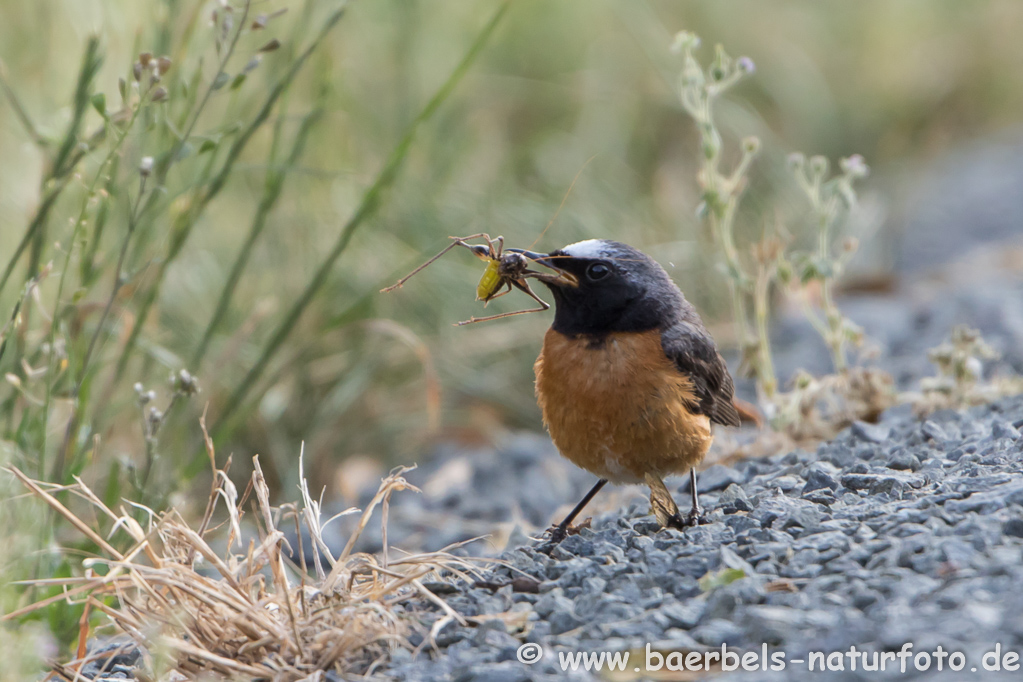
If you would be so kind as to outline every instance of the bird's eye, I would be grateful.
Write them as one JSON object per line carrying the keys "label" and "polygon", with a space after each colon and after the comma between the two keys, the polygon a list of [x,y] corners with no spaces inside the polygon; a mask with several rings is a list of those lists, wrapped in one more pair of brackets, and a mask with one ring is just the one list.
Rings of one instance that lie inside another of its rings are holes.
{"label": "bird's eye", "polygon": [[606,264],[598,262],[599,263],[594,263],[589,266],[586,271],[587,278],[592,281],[596,281],[604,278],[610,274],[611,270]]}

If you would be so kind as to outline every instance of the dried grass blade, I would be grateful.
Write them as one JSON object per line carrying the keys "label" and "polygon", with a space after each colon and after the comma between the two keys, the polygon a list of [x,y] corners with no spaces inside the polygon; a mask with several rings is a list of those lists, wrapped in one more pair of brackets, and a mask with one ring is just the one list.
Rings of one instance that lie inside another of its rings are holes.
{"label": "dried grass blade", "polygon": [[97,533],[76,515],[55,498],[44,490],[35,482],[14,466],[9,466],[5,468],[12,473],[28,488],[62,516],[84,535],[109,555],[119,561],[123,559],[123,555],[110,545]]}

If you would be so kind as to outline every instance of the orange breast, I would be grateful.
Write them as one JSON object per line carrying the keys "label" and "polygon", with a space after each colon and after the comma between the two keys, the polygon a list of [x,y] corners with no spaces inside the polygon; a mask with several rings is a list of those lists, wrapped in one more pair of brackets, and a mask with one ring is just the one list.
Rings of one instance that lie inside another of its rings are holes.
{"label": "orange breast", "polygon": [[709,417],[690,413],[685,404],[692,399],[692,384],[662,352],[659,331],[612,334],[599,343],[584,337],[570,338],[551,329],[545,335],[543,350],[535,363],[536,393],[546,426],[561,454],[580,467],[613,482],[641,482],[647,472],[660,476],[684,472],[704,458],[712,439]]}

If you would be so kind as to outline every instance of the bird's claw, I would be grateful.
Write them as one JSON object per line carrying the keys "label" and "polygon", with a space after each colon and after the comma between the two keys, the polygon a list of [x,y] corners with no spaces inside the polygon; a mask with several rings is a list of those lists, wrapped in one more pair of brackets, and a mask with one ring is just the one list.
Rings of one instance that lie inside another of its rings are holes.
{"label": "bird's claw", "polygon": [[548,553],[563,540],[570,535],[574,535],[579,534],[582,530],[591,528],[592,518],[588,516],[584,521],[576,525],[563,526],[560,524],[551,526],[544,534],[549,537],[545,542],[538,547],[538,551]]}
{"label": "bird's claw", "polygon": [[691,509],[685,518],[685,524],[690,527],[700,525],[708,524],[710,521],[703,509],[696,507]]}
{"label": "bird's claw", "polygon": [[548,531],[544,534],[548,535],[548,542],[554,544],[558,544],[566,538],[569,533],[568,528],[560,525],[555,525],[548,529]]}
{"label": "bird's claw", "polygon": [[674,528],[679,530],[709,523],[710,521],[701,508],[693,508],[684,516],[677,512],[669,517],[666,527]]}
{"label": "bird's claw", "polygon": [[554,525],[547,529],[543,535],[547,537],[537,546],[536,551],[546,554],[550,554],[556,546],[568,536],[568,528],[558,525]]}

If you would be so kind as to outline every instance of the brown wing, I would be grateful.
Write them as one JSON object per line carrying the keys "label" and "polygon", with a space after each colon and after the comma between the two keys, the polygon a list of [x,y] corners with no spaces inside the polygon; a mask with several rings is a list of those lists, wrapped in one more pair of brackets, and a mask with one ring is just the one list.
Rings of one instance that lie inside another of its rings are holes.
{"label": "brown wing", "polygon": [[712,339],[702,325],[681,321],[661,333],[661,344],[664,352],[680,371],[692,380],[697,402],[690,407],[695,412],[706,415],[714,422],[724,425],[740,426],[740,419],[733,402],[734,387],[732,378]]}

